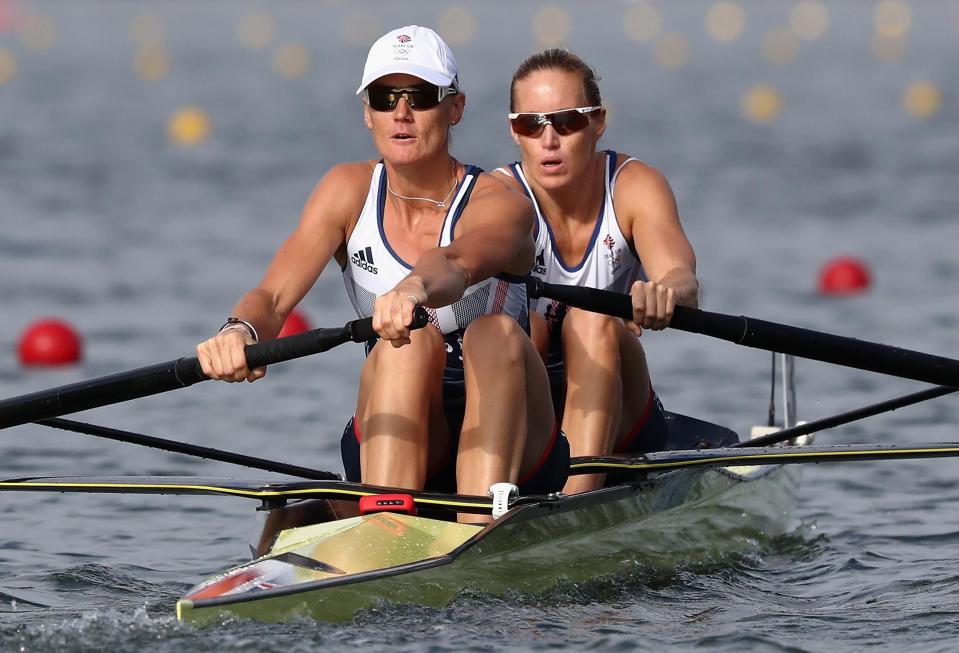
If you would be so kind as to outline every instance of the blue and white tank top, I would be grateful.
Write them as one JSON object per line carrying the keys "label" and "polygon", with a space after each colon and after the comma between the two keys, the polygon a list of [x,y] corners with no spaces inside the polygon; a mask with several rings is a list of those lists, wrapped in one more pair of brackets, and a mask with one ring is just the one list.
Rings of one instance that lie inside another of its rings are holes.
{"label": "blue and white tank top", "polygon": [[[629,158],[617,168],[617,154],[612,151],[605,151],[604,195],[590,240],[581,260],[571,265],[565,261],[555,244],[555,239],[552,229],[537,200],[519,162],[512,163],[508,169],[519,182],[533,203],[536,211],[536,224],[534,228],[536,255],[532,275],[551,283],[582,286],[627,293],[635,280],[644,276],[640,261],[631,244],[624,236],[617,221],[613,201],[616,178],[626,163],[637,159]],[[566,313],[566,306],[554,300],[540,298],[532,301],[532,307],[544,316],[552,339],[559,335],[559,328]]]}
{"label": "blue and white tank top", "polygon": [[[402,259],[392,248],[386,237],[384,226],[384,212],[387,193],[387,177],[385,167],[381,161],[374,169],[368,194],[363,209],[346,245],[347,257],[342,271],[348,295],[358,317],[371,317],[375,297],[389,291],[412,271],[413,264]],[[463,331],[477,317],[488,314],[506,314],[515,318],[524,329],[528,330],[528,301],[524,279],[503,273],[479,282],[467,288],[462,298],[451,305],[435,309],[429,308],[430,321],[441,331],[447,344],[447,367],[462,367],[461,348]],[[465,176],[459,183],[444,219],[437,246],[447,246],[454,241],[456,223],[461,216],[482,170],[475,166],[465,165]]]}

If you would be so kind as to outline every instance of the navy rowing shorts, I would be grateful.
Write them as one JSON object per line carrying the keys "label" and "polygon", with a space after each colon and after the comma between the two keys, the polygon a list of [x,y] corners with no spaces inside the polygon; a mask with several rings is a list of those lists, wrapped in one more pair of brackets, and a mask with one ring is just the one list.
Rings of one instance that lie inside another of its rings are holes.
{"label": "navy rowing shorts", "polygon": [[[540,460],[531,472],[519,481],[520,493],[524,495],[543,494],[561,491],[569,475],[570,453],[568,441],[557,425],[554,429],[551,439]],[[347,480],[353,482],[361,482],[360,451],[361,436],[356,427],[355,416],[350,418],[341,438],[341,452]],[[448,493],[456,493],[456,474],[455,455],[449,453],[439,468],[429,470],[425,487],[425,491]],[[459,434],[462,423],[462,412],[451,411],[447,404],[445,412],[451,435],[449,451],[454,453],[458,447]]]}

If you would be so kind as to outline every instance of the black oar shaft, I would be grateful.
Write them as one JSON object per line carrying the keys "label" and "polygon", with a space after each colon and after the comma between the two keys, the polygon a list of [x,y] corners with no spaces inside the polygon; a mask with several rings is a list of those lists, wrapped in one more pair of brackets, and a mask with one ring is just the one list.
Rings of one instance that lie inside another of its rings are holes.
{"label": "black oar shaft", "polygon": [[0,429],[57,416],[186,387],[206,378],[196,369],[197,363],[196,357],[179,359],[24,395],[0,401]]}
{"label": "black oar shaft", "polygon": [[[674,318],[670,326],[683,330],[708,335],[746,346],[904,378],[947,386],[959,386],[959,360],[952,359],[907,349],[766,321],[744,316],[735,317],[678,306],[679,322]],[[735,337],[737,330],[741,334]]]}
{"label": "black oar shaft", "polygon": [[339,480],[338,476],[332,473],[227,451],[165,439],[153,436],[91,424],[58,418],[51,418],[37,422],[42,425],[104,438],[217,461],[240,465],[250,468],[290,475],[302,478],[318,480]]}
{"label": "black oar shaft", "polygon": [[[156,394],[189,386],[207,379],[196,357],[185,357],[179,359],[37,392],[0,401],[0,429]],[[346,342],[364,342],[376,336],[370,318],[351,321],[341,328],[322,328],[295,335],[249,346],[245,349],[248,364],[251,369],[323,352]],[[427,324],[428,316],[424,308],[417,306],[413,328],[418,328]]]}
{"label": "black oar shaft", "polygon": [[953,393],[959,392],[959,388],[939,386],[899,397],[803,424],[732,445],[732,447],[761,447],[776,444],[802,436],[846,424],[866,418]]}
{"label": "black oar shaft", "polygon": [[[774,352],[783,353],[864,370],[946,386],[959,387],[959,360],[847,337],[746,317],[709,312],[677,305],[669,326],[676,329],[705,335],[742,345]],[[629,295],[588,288],[544,283],[537,280],[529,284],[530,296],[551,298],[575,307],[628,319],[633,317]]]}

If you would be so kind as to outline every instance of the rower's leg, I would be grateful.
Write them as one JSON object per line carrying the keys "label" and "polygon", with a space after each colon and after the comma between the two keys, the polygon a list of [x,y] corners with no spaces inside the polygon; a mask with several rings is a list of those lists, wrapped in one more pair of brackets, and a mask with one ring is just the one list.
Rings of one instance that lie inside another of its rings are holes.
{"label": "rower's leg", "polygon": [[445,454],[437,432],[445,427],[445,420],[442,416],[442,380],[446,354],[442,337],[436,328],[429,326],[412,332],[411,344],[397,348],[381,341],[373,348],[362,370],[355,421],[361,438],[360,462],[363,482],[378,485],[422,490],[431,456],[440,457]]}
{"label": "rower's leg", "polygon": [[[615,440],[614,450],[629,440],[631,445],[636,444],[635,439],[642,436],[642,430],[639,435],[635,432],[641,428],[644,418],[649,418],[648,407],[652,390],[648,368],[644,350],[639,338],[624,328],[620,335],[621,374],[622,384],[622,408],[620,424]],[[651,450],[643,446],[642,450]]]}
{"label": "rower's leg", "polygon": [[530,338],[534,346],[544,363],[548,360],[549,338],[547,326],[544,318],[538,313],[530,311]]}
{"label": "rower's leg", "polygon": [[[642,348],[637,338],[629,333],[620,319],[572,308],[564,319],[562,334],[567,387],[563,429],[569,439],[571,456],[594,456],[610,454],[623,427],[632,425],[642,412],[633,418],[633,404],[645,406],[648,393],[648,380],[644,391],[633,383],[634,378],[648,379]],[[570,476],[563,491],[570,494],[600,488],[605,480],[604,474]],[[624,404],[623,397],[628,389],[630,400]]]}
{"label": "rower's leg", "polygon": [[[466,390],[466,405],[457,459],[457,491],[463,494],[486,495],[491,484],[498,482],[516,482],[539,463],[553,433],[554,419],[545,367],[529,338],[513,318],[502,315],[487,315],[474,320],[464,334],[463,353]],[[484,518],[473,515],[461,515],[461,520],[476,522]]]}

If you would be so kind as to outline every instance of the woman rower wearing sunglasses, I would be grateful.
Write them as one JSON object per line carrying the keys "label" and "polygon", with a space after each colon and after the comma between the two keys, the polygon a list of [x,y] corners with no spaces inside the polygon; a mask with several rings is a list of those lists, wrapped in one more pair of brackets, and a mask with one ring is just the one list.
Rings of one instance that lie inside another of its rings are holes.
{"label": "woman rower wearing sunglasses", "polygon": [[[496,172],[531,198],[537,211],[536,252],[533,274],[549,282],[601,288],[632,294],[634,319],[628,322],[571,308],[546,299],[537,300],[533,322],[533,338],[547,362],[558,415],[574,456],[653,451],[663,448],[667,432],[662,406],[653,390],[639,337],[642,328],[663,329],[669,324],[676,303],[696,307],[698,295],[694,253],[682,229],[672,191],[662,173],[630,156],[595,149],[605,130],[605,117],[595,72],[577,56],[565,50],[551,49],[531,56],[517,69],[510,87],[510,127],[523,159]],[[601,486],[603,475],[570,476],[564,490],[572,494]]]}
{"label": "woman rower wearing sunglasses", "polygon": [[[449,152],[450,128],[462,119],[465,103],[452,53],[435,31],[412,25],[387,33],[372,45],[357,94],[363,96],[363,118],[382,159],[334,166],[318,184],[305,206],[299,226],[278,251],[260,285],[242,297],[223,331],[197,348],[204,371],[211,377],[231,381],[260,379],[266,370],[247,370],[242,346],[259,338],[272,338],[333,256],[340,265],[351,302],[360,317],[371,316],[380,340],[368,345],[368,356],[362,369],[356,410],[340,442],[348,479],[376,485],[486,495],[494,482],[517,483],[523,493],[560,491],[569,472],[569,447],[556,428],[545,368],[528,336],[528,306],[524,280],[533,262],[531,203],[474,166],[459,163]],[[431,323],[418,331],[409,329],[416,305],[428,307]]]}

